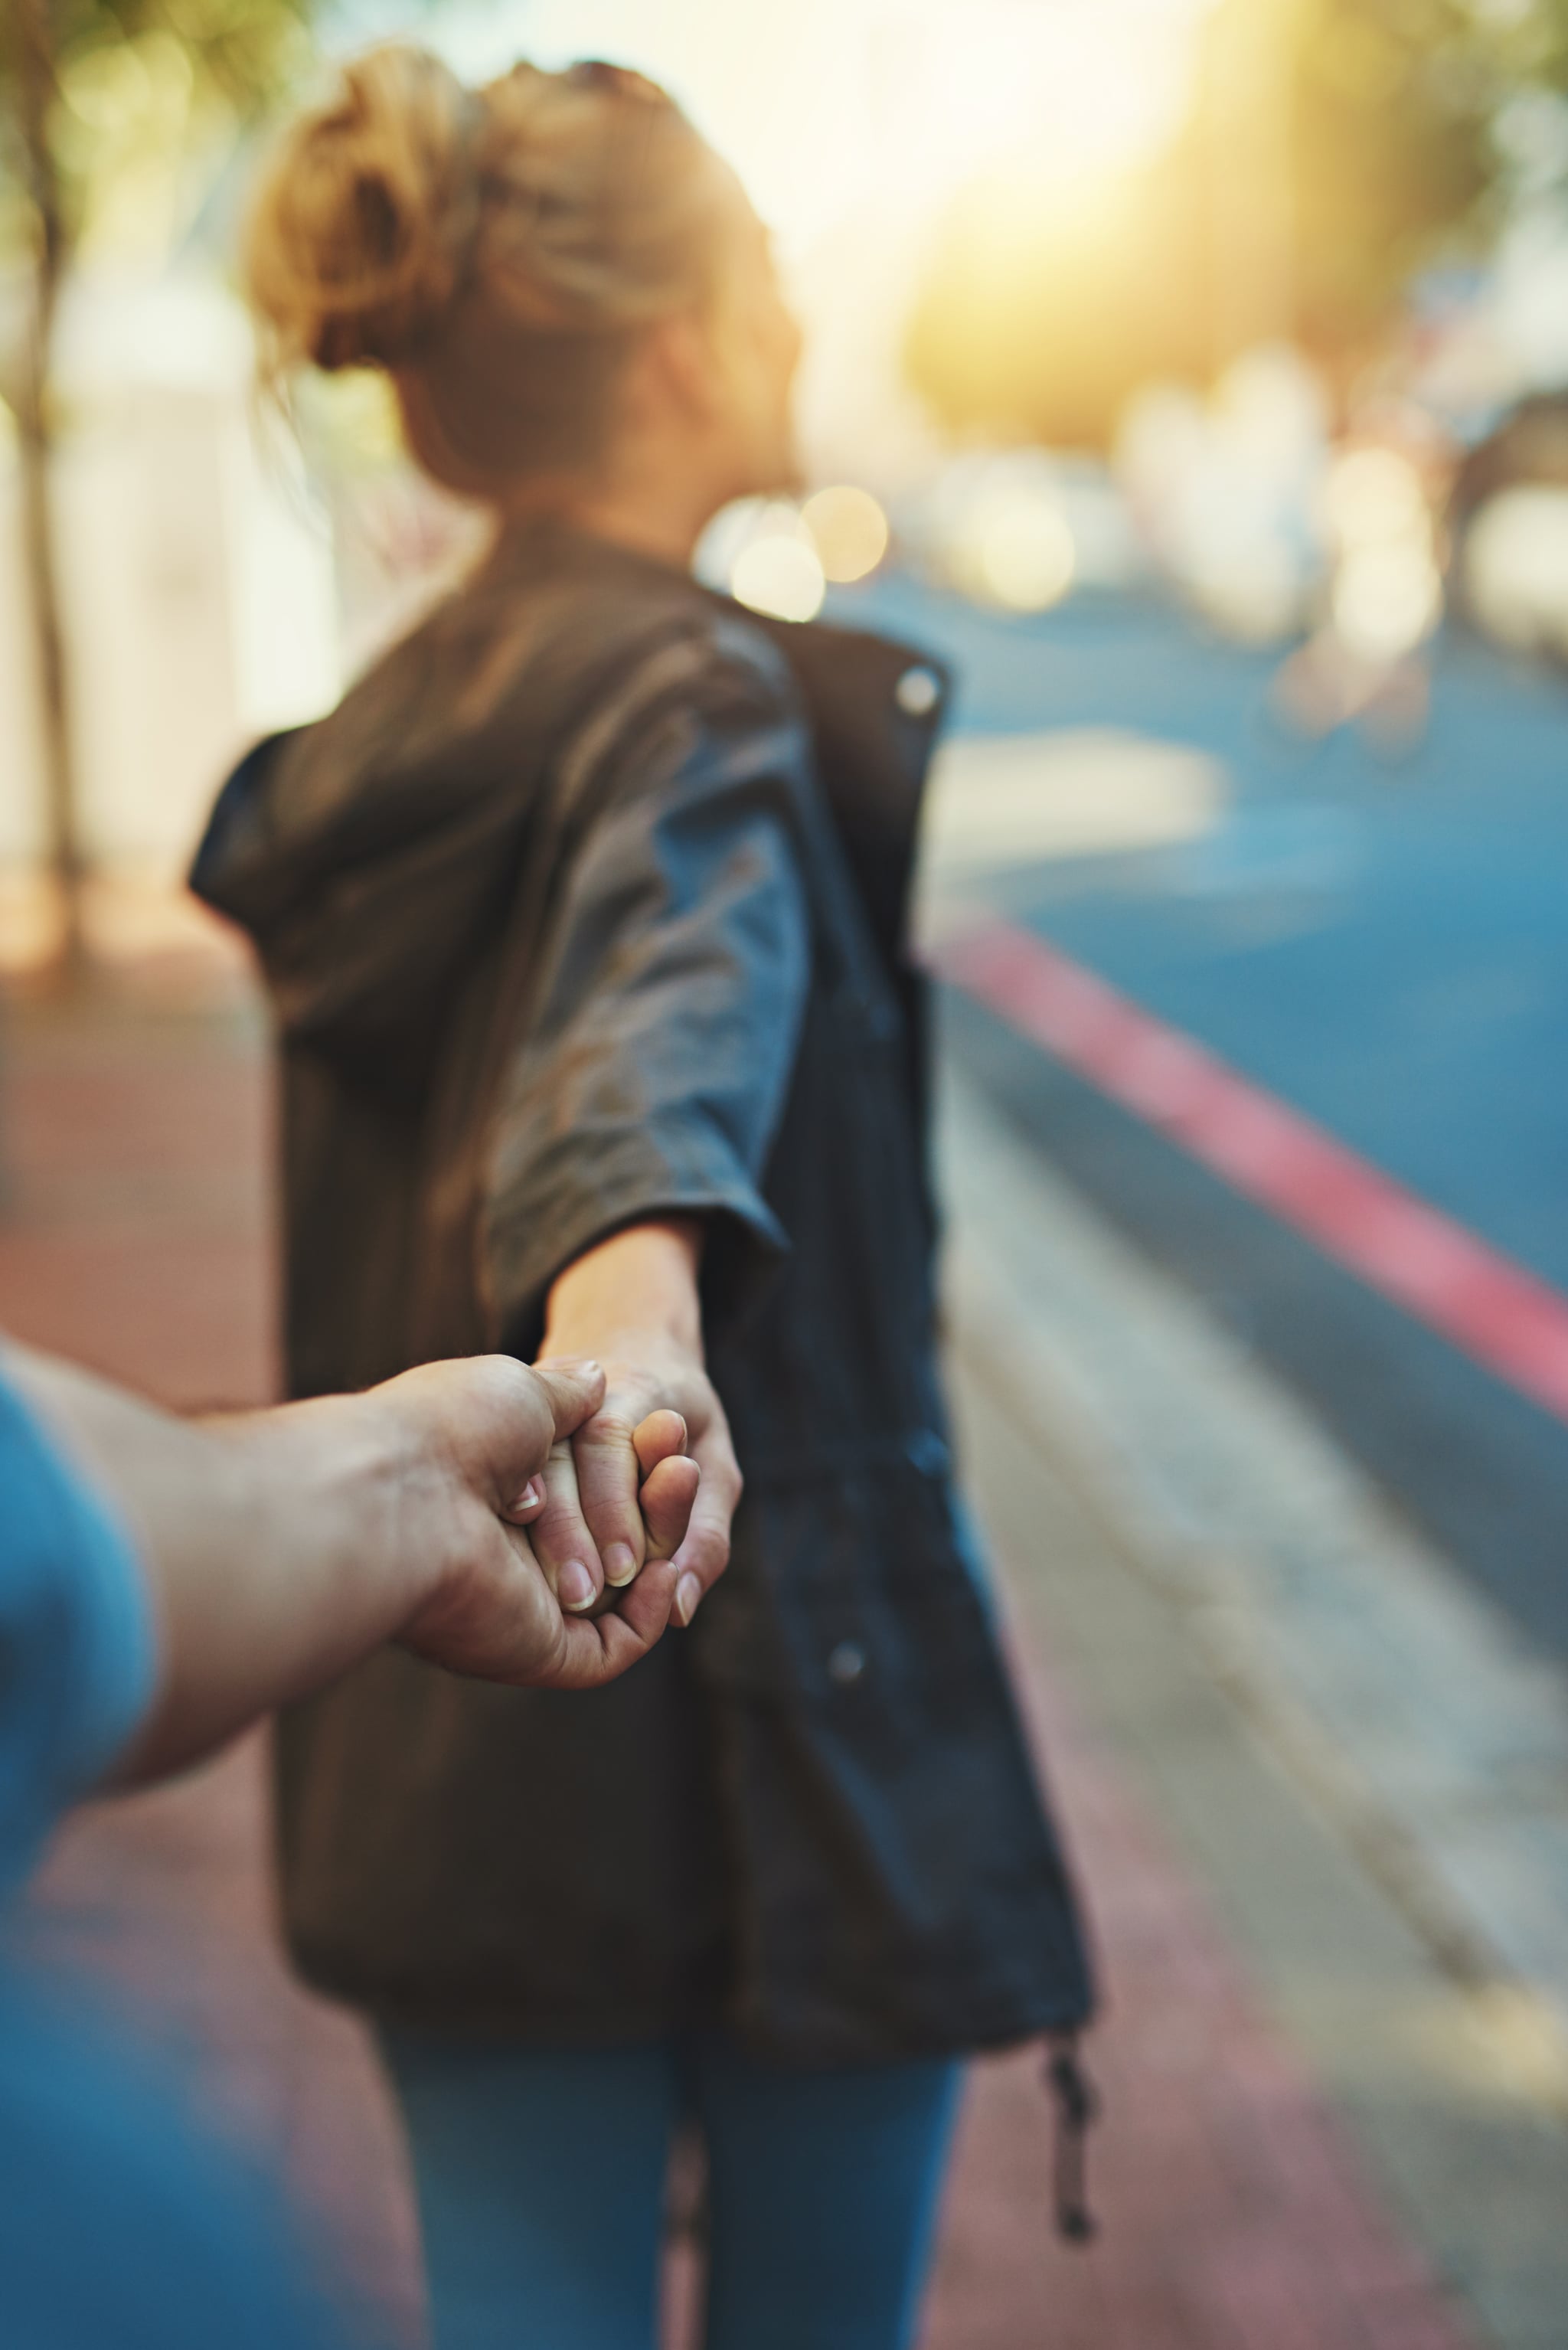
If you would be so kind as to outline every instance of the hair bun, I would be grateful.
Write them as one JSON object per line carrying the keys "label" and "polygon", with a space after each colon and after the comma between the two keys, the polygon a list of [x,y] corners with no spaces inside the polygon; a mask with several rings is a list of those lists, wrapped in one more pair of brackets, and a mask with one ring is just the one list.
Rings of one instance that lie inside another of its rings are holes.
{"label": "hair bun", "polygon": [[480,210],[475,119],[480,104],[435,56],[411,44],[385,45],[343,68],[334,98],[291,126],[264,173],[249,220],[244,269],[251,303],[272,343],[271,365],[279,371],[308,360],[328,370],[360,364],[400,365],[434,328],[466,272]]}

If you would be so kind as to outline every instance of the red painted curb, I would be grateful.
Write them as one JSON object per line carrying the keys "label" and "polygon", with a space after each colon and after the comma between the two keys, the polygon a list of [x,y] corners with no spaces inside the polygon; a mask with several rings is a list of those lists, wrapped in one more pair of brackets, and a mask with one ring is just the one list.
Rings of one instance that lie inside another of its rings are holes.
{"label": "red painted curb", "polygon": [[1568,1298],[1345,1148],[1309,1119],[1241,1076],[1186,1035],[1147,1014],[1105,982],[1032,932],[1000,922],[940,943],[928,957],[932,968],[1228,1181],[1314,1242],[1321,1250],[1554,1416],[1568,1422]]}

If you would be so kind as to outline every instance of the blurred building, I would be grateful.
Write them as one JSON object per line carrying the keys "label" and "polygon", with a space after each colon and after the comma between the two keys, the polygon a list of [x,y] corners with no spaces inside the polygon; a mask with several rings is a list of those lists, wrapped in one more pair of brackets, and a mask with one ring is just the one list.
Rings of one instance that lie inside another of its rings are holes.
{"label": "blurred building", "polygon": [[[338,689],[338,633],[329,535],[311,509],[286,435],[255,432],[248,332],[232,302],[213,281],[189,277],[150,286],[78,281],[60,321],[58,385],[63,425],[54,484],[77,748],[83,847],[93,863],[162,875],[178,869],[192,843],[226,762],[256,733],[317,712]],[[44,792],[14,446],[0,446],[0,866],[26,866],[44,843]]]}

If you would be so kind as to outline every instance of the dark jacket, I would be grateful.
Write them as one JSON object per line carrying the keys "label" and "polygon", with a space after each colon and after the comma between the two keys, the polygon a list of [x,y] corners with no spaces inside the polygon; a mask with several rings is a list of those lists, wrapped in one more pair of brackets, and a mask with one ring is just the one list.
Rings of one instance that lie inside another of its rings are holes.
{"label": "dark jacket", "polygon": [[607,1691],[567,1695],[469,1684],[391,1650],[290,1716],[280,1734],[280,1814],[286,1922],[297,1961],[314,1982],[386,2014],[560,2041],[648,2037],[721,2016],[763,2050],[827,2061],[980,2048],[1081,2022],[1091,1996],[1073,1904],[956,1514],[934,1346],[933,1222],[924,1178],[922,1001],[903,939],[916,816],[942,683],[934,665],[892,643],[828,629],[775,629],[660,567],[562,532],[505,539],[483,571],[315,726],[261,746],[225,787],[194,874],[196,889],[256,939],[282,1032],[287,1367],[296,1394],[369,1382],[424,1357],[496,1346],[531,1354],[555,1274],[610,1230],[664,1211],[702,1213],[708,1352],[747,1480],[730,1568],[694,1623]]}

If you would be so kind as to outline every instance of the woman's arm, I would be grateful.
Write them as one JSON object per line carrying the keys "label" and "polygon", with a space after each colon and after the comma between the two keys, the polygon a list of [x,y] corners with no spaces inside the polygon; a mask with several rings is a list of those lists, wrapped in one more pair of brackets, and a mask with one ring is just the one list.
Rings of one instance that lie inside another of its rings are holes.
{"label": "woman's arm", "polygon": [[[504,1356],[429,1366],[365,1392],[203,1422],[185,1423],[70,1366],[19,1347],[5,1349],[5,1376],[130,1528],[151,1590],[160,1647],[159,1693],[122,1773],[138,1782],[182,1766],[214,1748],[258,1713],[307,1693],[390,1638],[454,1669],[494,1679],[585,1688],[614,1678],[659,1638],[674,1605],[677,1570],[646,1571],[618,1614],[595,1624],[564,1618],[517,1521],[538,1516],[545,1457],[600,1403],[605,1383],[597,1364],[558,1362],[536,1372]],[[654,1427],[631,1440],[656,1547],[674,1551],[684,1532],[696,1480],[692,1464],[673,1455],[670,1428]]]}
{"label": "woman's arm", "polygon": [[701,1482],[688,1532],[676,1555],[675,1614],[684,1626],[728,1561],[730,1523],[742,1486],[725,1415],[704,1369],[698,1280],[704,1228],[697,1218],[653,1220],[617,1232],[568,1266],[551,1287],[543,1361],[590,1352],[607,1367],[607,1394],[570,1444],[556,1448],[546,1477],[546,1507],[533,1526],[533,1542],[565,1605],[589,1607],[598,1596],[591,1565],[597,1561],[607,1586],[620,1591],[636,1577],[645,1560],[634,1435],[639,1423],[663,1408],[680,1414],[686,1451],[701,1468]]}
{"label": "woman's arm", "polygon": [[658,1405],[680,1413],[703,1473],[699,1507],[680,1557],[683,1609],[694,1605],[723,1563],[741,1481],[723,1414],[705,1371],[696,1277],[703,1247],[721,1224],[731,1278],[750,1280],[788,1243],[762,1185],[787,1094],[812,974],[813,930],[805,876],[815,806],[811,746],[786,672],[742,630],[720,629],[651,661],[591,795],[601,810],[561,879],[538,994],[497,1101],[483,1237],[492,1297],[522,1351],[574,1352],[589,1342],[611,1376],[606,1405],[553,1466],[540,1553],[566,1603],[587,1611],[636,1574],[640,1553],[626,1430]]}

